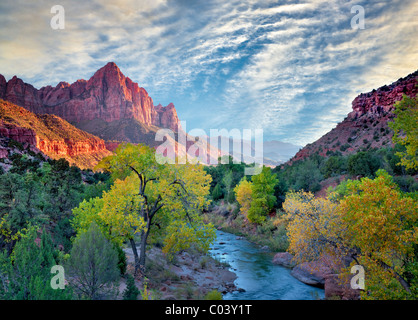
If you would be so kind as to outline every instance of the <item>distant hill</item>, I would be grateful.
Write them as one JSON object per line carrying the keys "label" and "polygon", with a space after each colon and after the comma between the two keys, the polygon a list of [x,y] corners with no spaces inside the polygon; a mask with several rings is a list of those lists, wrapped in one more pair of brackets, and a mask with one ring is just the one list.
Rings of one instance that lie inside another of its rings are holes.
{"label": "distant hill", "polygon": [[[285,162],[295,155],[296,153],[301,147],[296,145],[275,140],[270,141],[263,141],[263,165],[274,167]],[[217,148],[219,149],[219,154],[223,156],[225,155],[229,155],[233,156],[239,160],[245,162],[242,154],[244,149],[250,149],[254,156],[254,142],[247,140],[239,139],[235,141],[240,147],[240,152],[236,152],[234,155],[233,142],[234,142],[232,137],[220,136],[219,135]],[[208,139],[210,137],[205,137]]]}
{"label": "distant hill", "polygon": [[[32,113],[24,108],[0,99],[0,137],[3,139],[10,139],[27,146],[37,149],[46,155],[53,159],[65,158],[71,163],[83,168],[92,168],[96,164],[104,157],[113,154],[106,148],[104,140],[84,131],[80,130],[61,118],[54,115],[41,115]],[[0,147],[0,158],[8,157],[7,151],[4,147]]]}

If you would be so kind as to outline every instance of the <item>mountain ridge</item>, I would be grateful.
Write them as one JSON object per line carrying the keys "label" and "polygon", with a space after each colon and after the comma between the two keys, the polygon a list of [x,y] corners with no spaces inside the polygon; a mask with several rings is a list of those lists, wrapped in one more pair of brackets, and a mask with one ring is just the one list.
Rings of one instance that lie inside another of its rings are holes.
{"label": "mountain ridge", "polygon": [[93,74],[88,80],[80,79],[71,84],[63,81],[58,83],[55,87],[48,85],[38,89],[15,76],[8,81],[0,74],[0,98],[9,101],[25,108],[32,112],[39,114],[54,114],[77,126],[77,122],[99,119],[109,122],[124,119],[134,119],[148,126],[156,126],[162,128],[167,128],[178,132],[179,122],[176,110],[172,102],[165,107],[160,104],[155,106],[147,91],[122,73],[117,65],[113,62],[109,62]]}
{"label": "mountain ridge", "polygon": [[290,165],[295,161],[302,160],[316,153],[325,157],[336,153],[340,153],[344,155],[354,153],[361,150],[366,150],[372,148],[380,148],[383,146],[393,146],[392,138],[393,134],[392,130],[388,126],[388,122],[394,118],[393,112],[395,103],[403,98],[404,94],[408,96],[413,97],[418,94],[418,70],[410,74],[397,80],[389,85],[385,85],[366,93],[359,94],[352,102],[352,111],[334,128],[314,142],[306,145],[284,164]]}

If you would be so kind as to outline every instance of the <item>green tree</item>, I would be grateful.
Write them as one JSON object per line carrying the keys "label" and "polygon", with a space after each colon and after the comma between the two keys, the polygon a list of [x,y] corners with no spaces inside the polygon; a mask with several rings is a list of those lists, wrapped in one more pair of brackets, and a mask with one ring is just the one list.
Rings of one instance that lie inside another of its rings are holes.
{"label": "green tree", "polygon": [[88,230],[78,235],[74,242],[69,259],[66,264],[66,268],[69,282],[71,286],[80,298],[86,298],[95,300],[114,296],[117,286],[120,274],[118,266],[118,255],[112,243],[110,243],[102,233],[97,225],[93,222]]}
{"label": "green tree", "polygon": [[222,189],[220,185],[220,183],[217,183],[215,187],[212,192],[212,197],[214,201],[218,200],[223,197],[223,194]]}
{"label": "green tree", "polygon": [[370,177],[370,178],[375,176],[375,172],[381,167],[381,161],[376,154],[372,152],[367,152],[361,151],[348,157],[348,172],[353,176],[359,175],[365,177]]}
{"label": "green tree", "polygon": [[248,213],[247,217],[250,222],[257,223],[262,223],[265,219],[270,210],[273,208],[276,202],[276,198],[274,195],[275,191],[275,187],[278,182],[275,174],[273,174],[271,168],[263,166],[262,172],[260,174],[252,176],[252,199]]}
{"label": "green tree", "polygon": [[389,123],[389,127],[393,129],[394,133],[393,138],[393,142],[405,146],[406,150],[403,152],[398,152],[397,154],[401,159],[400,164],[404,165],[408,169],[418,169],[418,125],[417,127],[418,119],[418,98],[414,96],[414,98],[403,95],[402,100],[396,103],[394,113],[396,117],[394,121]]}
{"label": "green tree", "polygon": [[127,274],[126,277],[126,288],[123,293],[123,299],[126,300],[137,300],[138,296],[140,293],[140,291],[135,284],[135,281],[133,276],[129,274]]}
{"label": "green tree", "polygon": [[294,172],[295,177],[295,181],[293,187],[296,190],[302,190],[315,192],[320,190],[320,182],[323,178],[319,168],[317,164],[312,159],[307,159],[298,166]]}
{"label": "green tree", "polygon": [[226,200],[229,204],[230,200],[230,196],[232,187],[233,179],[233,173],[230,169],[230,171],[227,171],[227,172],[223,178],[222,181],[223,185],[224,184],[226,191]]}
{"label": "green tree", "polygon": [[0,279],[2,272],[3,276],[3,290],[0,290],[4,299],[31,300],[60,300],[72,298],[72,293],[69,288],[61,289],[54,289],[50,286],[53,275],[51,272],[51,267],[57,264],[57,253],[53,246],[50,235],[44,230],[39,239],[37,230],[33,227],[16,243],[12,256],[8,257],[3,253],[0,263]]}

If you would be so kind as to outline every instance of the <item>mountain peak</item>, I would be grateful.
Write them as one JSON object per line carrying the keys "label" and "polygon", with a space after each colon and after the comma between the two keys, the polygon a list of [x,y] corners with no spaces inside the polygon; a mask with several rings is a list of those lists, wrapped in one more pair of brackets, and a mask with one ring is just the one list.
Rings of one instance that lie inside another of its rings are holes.
{"label": "mountain peak", "polygon": [[94,74],[89,80],[78,80],[70,85],[65,82],[61,82],[55,87],[47,86],[38,90],[14,76],[8,83],[0,77],[0,97],[23,107],[35,113],[48,113],[57,115],[72,123],[78,123],[100,119],[106,122],[134,119],[145,125],[161,127],[176,130],[179,121],[174,105],[170,104],[165,108],[155,107],[151,98],[145,89],[141,88],[134,82],[123,74],[115,62],[109,62],[98,70]]}
{"label": "mountain peak", "polygon": [[120,71],[119,67],[117,66],[115,62],[109,62],[102,68],[108,69],[106,70],[112,69],[116,69]]}
{"label": "mountain peak", "polygon": [[90,80],[98,78],[109,78],[113,80],[115,79],[120,80],[124,79],[125,77],[117,65],[113,62],[108,62],[106,65],[96,71],[92,78]]}

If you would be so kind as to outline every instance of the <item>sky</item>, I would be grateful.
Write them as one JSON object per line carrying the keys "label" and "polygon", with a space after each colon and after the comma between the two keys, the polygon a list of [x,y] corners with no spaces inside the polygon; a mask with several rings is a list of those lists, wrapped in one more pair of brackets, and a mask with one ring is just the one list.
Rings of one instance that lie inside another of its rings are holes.
{"label": "sky", "polygon": [[[196,128],[205,130],[209,134],[209,129],[263,129],[264,140],[278,140],[303,146],[316,140],[336,126],[351,110],[351,102],[359,94],[390,83],[413,72],[418,69],[418,0],[364,1],[330,0],[273,1],[267,0],[137,0],[91,1],[65,0],[43,1],[0,1],[0,72],[8,80],[15,75],[38,88],[47,85],[56,86],[61,80],[71,83],[79,79],[88,79],[101,67],[110,61],[115,62],[124,74],[146,89],[156,105],[174,103],[180,120],[187,122],[186,132]],[[51,7],[58,4],[65,9],[65,29],[52,29],[50,23],[55,14],[51,12]],[[364,8],[364,29],[356,28],[359,24],[360,11],[351,9],[357,4]]]}

